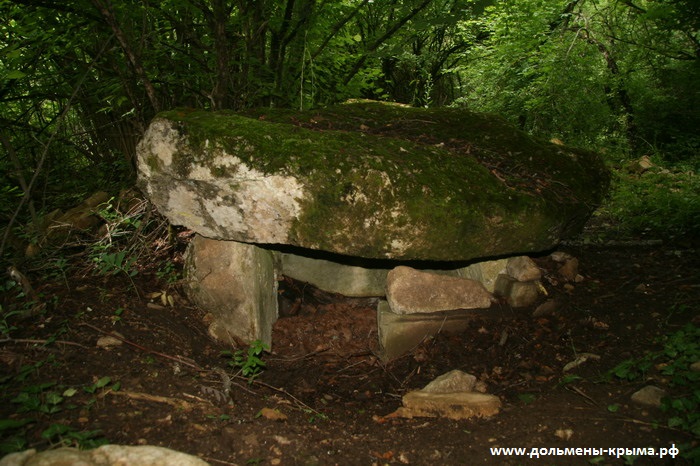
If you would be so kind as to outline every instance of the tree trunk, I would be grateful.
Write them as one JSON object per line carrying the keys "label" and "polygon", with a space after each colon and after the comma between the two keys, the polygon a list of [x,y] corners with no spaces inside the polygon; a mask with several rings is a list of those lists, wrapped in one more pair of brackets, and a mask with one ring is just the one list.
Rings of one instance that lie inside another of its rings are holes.
{"label": "tree trunk", "polygon": [[639,140],[635,117],[635,114],[631,99],[627,90],[624,79],[621,73],[616,59],[608,47],[603,43],[590,35],[588,31],[584,29],[582,31],[586,40],[591,44],[596,46],[605,59],[606,65],[613,78],[614,83],[611,87],[606,87],[606,92],[613,92],[615,96],[614,101],[608,100],[608,103],[613,113],[620,113],[618,105],[622,108],[622,116],[624,124],[626,136],[630,148],[634,153],[639,147]]}

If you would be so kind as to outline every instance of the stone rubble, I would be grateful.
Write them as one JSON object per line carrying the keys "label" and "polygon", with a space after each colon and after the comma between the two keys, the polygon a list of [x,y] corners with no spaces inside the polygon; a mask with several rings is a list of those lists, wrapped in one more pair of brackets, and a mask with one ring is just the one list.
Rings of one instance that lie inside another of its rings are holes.
{"label": "stone rubble", "polygon": [[387,274],[386,301],[381,301],[378,306],[378,330],[382,359],[387,361],[400,356],[416,347],[424,340],[441,332],[449,333],[462,331],[474,317],[476,311],[488,311],[497,296],[503,298],[511,307],[525,307],[533,304],[540,298],[542,273],[533,260],[525,256],[517,256],[512,258],[473,264],[458,271],[458,277],[448,276],[430,271],[420,271],[404,266],[397,267]]}

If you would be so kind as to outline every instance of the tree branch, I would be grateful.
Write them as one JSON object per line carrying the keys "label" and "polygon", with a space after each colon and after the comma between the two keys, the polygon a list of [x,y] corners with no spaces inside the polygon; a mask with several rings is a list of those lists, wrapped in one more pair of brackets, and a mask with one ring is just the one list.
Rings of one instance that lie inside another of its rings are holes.
{"label": "tree branch", "polygon": [[91,0],[93,4],[101,13],[107,23],[111,28],[115,37],[116,37],[134,70],[135,73],[144,86],[150,102],[155,112],[160,111],[160,107],[156,92],[142,65],[140,60],[131,47],[123,31],[119,25],[109,2],[109,0],[95,0]]}
{"label": "tree branch", "polygon": [[398,21],[381,36],[372,43],[367,49],[365,54],[357,60],[355,64],[344,80],[346,86],[359,71],[371,54],[375,51],[385,42],[390,38],[409,21],[429,5],[433,0],[424,0],[420,5],[415,8],[407,15]]}

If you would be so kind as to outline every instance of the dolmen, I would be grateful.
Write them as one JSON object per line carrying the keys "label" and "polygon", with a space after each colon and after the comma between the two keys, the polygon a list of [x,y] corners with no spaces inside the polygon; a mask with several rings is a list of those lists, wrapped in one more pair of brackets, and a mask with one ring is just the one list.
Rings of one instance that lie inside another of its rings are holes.
{"label": "dolmen", "polygon": [[375,296],[383,298],[378,305],[379,336],[385,360],[397,357],[437,330],[459,330],[472,311],[488,309],[499,296],[514,306],[531,305],[537,297],[540,272],[527,255],[552,249],[565,238],[578,234],[607,191],[609,176],[601,159],[595,153],[533,139],[498,117],[455,108],[426,109],[371,101],[354,101],[320,110],[253,109],[241,112],[177,109],[157,114],[138,145],[138,187],[172,224],[185,226],[197,233],[186,254],[186,286],[190,299],[211,314],[210,334],[221,340],[238,343],[259,340],[271,346],[272,326],[277,318],[277,281],[282,274],[346,296]]}

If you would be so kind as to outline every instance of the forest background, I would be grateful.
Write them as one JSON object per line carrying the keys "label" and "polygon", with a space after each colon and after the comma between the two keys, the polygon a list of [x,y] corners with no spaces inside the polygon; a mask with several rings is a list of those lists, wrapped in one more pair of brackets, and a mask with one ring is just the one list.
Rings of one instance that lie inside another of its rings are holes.
{"label": "forest background", "polygon": [[[423,106],[454,106],[499,114],[533,136],[599,151],[615,171],[615,188],[605,212],[619,228],[635,234],[685,238],[700,229],[700,185],[697,180],[700,118],[700,4],[694,0],[516,0],[166,0],[0,0],[0,223],[5,227],[0,254],[7,252],[8,231],[31,236],[31,229],[23,228],[54,208],[71,207],[96,190],[116,191],[132,184],[135,176],[135,146],[155,113],[178,106],[238,110],[253,107],[315,108],[359,97]],[[644,156],[655,167],[650,176],[640,177],[630,164]]]}

